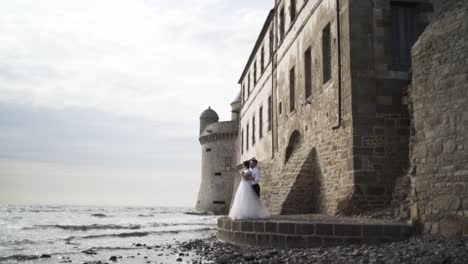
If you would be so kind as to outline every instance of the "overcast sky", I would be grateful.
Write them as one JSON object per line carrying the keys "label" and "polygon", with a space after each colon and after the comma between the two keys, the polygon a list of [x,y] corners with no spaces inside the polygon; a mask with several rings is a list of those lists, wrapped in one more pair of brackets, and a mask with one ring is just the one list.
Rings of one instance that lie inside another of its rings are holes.
{"label": "overcast sky", "polygon": [[198,116],[208,105],[215,109],[223,120],[230,118],[230,103],[238,91],[237,82],[269,10],[273,5],[273,0],[24,0],[0,1],[0,204],[148,205],[194,206],[199,185],[201,151],[198,141]]}

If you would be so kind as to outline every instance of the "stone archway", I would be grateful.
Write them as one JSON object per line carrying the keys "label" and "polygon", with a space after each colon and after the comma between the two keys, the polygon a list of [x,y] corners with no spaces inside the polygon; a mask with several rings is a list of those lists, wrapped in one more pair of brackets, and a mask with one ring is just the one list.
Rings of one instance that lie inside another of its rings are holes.
{"label": "stone archway", "polygon": [[284,163],[287,163],[288,161],[291,157],[294,152],[295,151],[300,147],[302,139],[301,140],[301,135],[298,130],[294,130],[291,135],[289,139],[288,145],[286,148],[285,154],[285,158]]}

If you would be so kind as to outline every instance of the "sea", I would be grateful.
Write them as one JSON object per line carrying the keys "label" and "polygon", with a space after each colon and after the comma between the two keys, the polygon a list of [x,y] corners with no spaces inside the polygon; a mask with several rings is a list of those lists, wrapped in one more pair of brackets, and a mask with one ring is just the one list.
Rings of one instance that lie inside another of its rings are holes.
{"label": "sea", "polygon": [[10,206],[0,206],[0,263],[89,263],[101,261],[106,264],[114,256],[118,258],[117,263],[190,263],[198,256],[186,255],[181,260],[179,256],[172,251],[162,249],[168,246],[194,239],[210,237],[215,233],[216,216],[207,214],[199,214],[188,208],[151,207],[146,208],[134,207],[96,207],[74,206]]}

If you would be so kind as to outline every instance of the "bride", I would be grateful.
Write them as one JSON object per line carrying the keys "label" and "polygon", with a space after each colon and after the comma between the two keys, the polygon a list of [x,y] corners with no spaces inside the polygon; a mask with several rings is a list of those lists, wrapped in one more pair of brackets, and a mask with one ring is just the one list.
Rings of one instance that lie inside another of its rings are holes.
{"label": "bride", "polygon": [[266,218],[271,217],[267,209],[264,205],[251,186],[250,179],[251,181],[251,173],[249,169],[250,162],[248,161],[243,162],[244,168],[241,172],[242,179],[237,190],[228,216],[232,219],[262,218]]}

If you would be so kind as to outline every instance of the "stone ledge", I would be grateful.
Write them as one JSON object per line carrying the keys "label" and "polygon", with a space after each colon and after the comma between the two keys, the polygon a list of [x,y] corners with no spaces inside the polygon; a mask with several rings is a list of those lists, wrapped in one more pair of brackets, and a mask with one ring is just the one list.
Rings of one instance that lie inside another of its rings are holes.
{"label": "stone ledge", "polygon": [[306,221],[307,216],[300,216],[299,219],[293,216],[287,217],[274,217],[268,220],[262,219],[233,220],[227,217],[222,217],[218,219],[218,231],[217,236],[219,240],[239,245],[246,245],[262,247],[287,248],[302,248],[328,246],[334,246],[350,244],[374,244],[398,241],[407,239],[412,235],[413,229],[410,224],[387,221],[380,221],[354,218],[345,218],[335,217],[337,221],[333,221],[334,217],[315,215],[309,215],[309,221]]}

